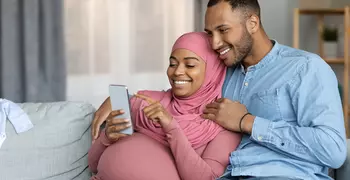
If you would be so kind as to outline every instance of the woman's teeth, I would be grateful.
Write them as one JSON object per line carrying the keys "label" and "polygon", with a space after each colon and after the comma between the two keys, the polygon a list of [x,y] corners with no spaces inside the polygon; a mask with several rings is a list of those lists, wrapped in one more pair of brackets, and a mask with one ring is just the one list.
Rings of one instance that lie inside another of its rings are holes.
{"label": "woman's teeth", "polygon": [[220,51],[220,55],[221,55],[225,54],[231,50],[231,48],[227,48],[227,49],[221,52]]}
{"label": "woman's teeth", "polygon": [[174,84],[185,84],[191,82],[189,81],[174,81]]}

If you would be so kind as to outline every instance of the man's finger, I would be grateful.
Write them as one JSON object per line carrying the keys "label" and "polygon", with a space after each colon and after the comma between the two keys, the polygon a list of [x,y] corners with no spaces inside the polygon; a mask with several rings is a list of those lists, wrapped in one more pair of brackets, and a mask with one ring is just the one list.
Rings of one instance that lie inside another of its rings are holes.
{"label": "man's finger", "polygon": [[215,121],[216,120],[216,116],[213,114],[203,114],[200,116],[204,119],[206,119]]}
{"label": "man's finger", "polygon": [[211,108],[206,108],[203,110],[203,114],[217,114],[218,110],[219,109]]}
{"label": "man's finger", "polygon": [[225,101],[225,98],[220,98],[215,101],[216,102],[221,103]]}
{"label": "man's finger", "polygon": [[136,93],[135,96],[144,100],[151,104],[155,102],[156,102],[156,101],[149,97],[145,95],[139,94]]}
{"label": "man's finger", "polygon": [[219,109],[220,105],[220,103],[216,102],[211,102],[213,103],[208,103],[210,104],[206,105],[206,108],[210,108]]}

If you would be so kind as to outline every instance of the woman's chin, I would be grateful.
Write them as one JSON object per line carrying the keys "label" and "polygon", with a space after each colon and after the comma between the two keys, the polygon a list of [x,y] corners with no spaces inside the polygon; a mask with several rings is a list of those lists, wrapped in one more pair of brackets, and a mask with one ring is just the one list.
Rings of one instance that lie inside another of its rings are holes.
{"label": "woman's chin", "polygon": [[192,95],[190,92],[183,89],[181,90],[176,89],[174,90],[173,88],[173,94],[177,97],[188,97]]}

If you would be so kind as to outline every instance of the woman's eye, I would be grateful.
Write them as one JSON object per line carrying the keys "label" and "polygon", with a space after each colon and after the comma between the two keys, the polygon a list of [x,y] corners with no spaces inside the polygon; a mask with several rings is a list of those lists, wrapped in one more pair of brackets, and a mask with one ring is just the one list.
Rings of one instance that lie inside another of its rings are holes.
{"label": "woman's eye", "polygon": [[188,68],[194,68],[196,66],[194,65],[187,65]]}
{"label": "woman's eye", "polygon": [[169,64],[169,67],[175,67],[177,65],[175,64]]}

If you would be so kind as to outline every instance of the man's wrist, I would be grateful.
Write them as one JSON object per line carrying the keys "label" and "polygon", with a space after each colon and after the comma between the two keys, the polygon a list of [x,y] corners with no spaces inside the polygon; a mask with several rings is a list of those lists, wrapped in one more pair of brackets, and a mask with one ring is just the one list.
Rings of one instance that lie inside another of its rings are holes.
{"label": "man's wrist", "polygon": [[254,122],[255,116],[254,116],[250,114],[246,115],[242,120],[242,130],[244,133],[251,134],[252,132],[252,130]]}

